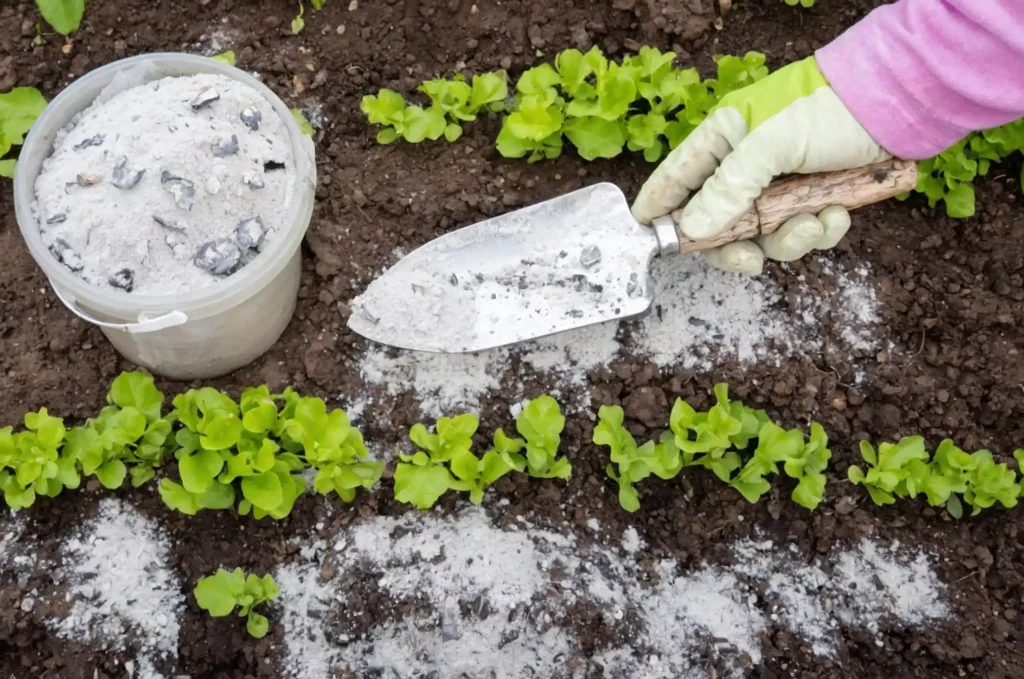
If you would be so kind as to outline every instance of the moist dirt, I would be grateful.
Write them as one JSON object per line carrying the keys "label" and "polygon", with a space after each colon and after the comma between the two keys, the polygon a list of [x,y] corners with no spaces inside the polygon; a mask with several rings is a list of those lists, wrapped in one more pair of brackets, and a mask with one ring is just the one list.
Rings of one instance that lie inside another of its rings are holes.
{"label": "moist dirt", "polygon": [[[494,526],[529,525],[563,543],[576,559],[610,549],[638,575],[623,579],[603,565],[606,583],[641,583],[660,603],[619,611],[607,587],[582,588],[556,618],[528,620],[532,632],[506,644],[554,651],[559,667],[591,677],[643,676],[635,654],[658,648],[654,640],[622,646],[642,618],[692,608],[734,579],[743,615],[738,625],[681,618],[703,642],[683,659],[698,677],[1024,677],[1019,617],[1024,600],[1022,508],[956,521],[915,501],[878,509],[844,480],[858,441],[922,433],[933,445],[950,436],[966,449],[989,448],[1003,462],[1024,439],[1024,338],[1024,221],[1019,158],[978,182],[978,216],[954,221],[915,198],[859,210],[849,235],[830,255],[770,269],[758,283],[770,294],[753,307],[776,333],[744,355],[741,343],[705,354],[721,333],[712,333],[690,354],[667,359],[645,321],[602,331],[583,349],[561,339],[546,347],[510,351],[500,369],[470,368],[452,378],[474,394],[460,406],[479,409],[482,433],[511,425],[511,410],[538,393],[558,391],[569,413],[562,447],[574,465],[569,482],[505,478],[491,490],[482,510]],[[561,49],[597,44],[614,57],[650,45],[678,51],[681,62],[712,72],[712,54],[761,50],[774,68],[808,55],[878,4],[867,0],[823,0],[806,12],[773,0],[739,3],[719,21],[716,2],[471,0],[328,1],[321,13],[306,8],[306,30],[290,35],[293,2],[213,0],[191,3],[93,0],[71,46],[50,33],[35,47],[35,4],[15,1],[0,7],[0,89],[35,85],[51,98],[76,77],[115,59],[151,51],[236,52],[239,66],[254,73],[315,123],[319,179],[296,317],[268,355],[214,384],[235,394],[253,383],[293,388],[360,411],[358,421],[373,452],[390,457],[409,425],[448,409],[439,386],[417,391],[417,359],[372,347],[345,329],[350,303],[396,256],[458,227],[604,180],[634,196],[650,167],[637,155],[586,164],[571,152],[552,162],[532,165],[499,157],[493,147],[497,120],[469,124],[460,142],[378,147],[357,103],[382,86],[408,93],[426,77],[506,68],[514,74]],[[258,522],[222,511],[189,517],[166,510],[151,484],[141,490],[106,491],[91,484],[15,515],[0,513],[0,675],[19,677],[174,677],[230,679],[291,676],[290,648],[369,663],[386,649],[409,650],[402,640],[420,639],[420,650],[446,657],[442,613],[457,619],[469,647],[484,653],[497,624],[472,612],[387,588],[398,571],[342,561],[336,540],[391,520],[399,529],[389,538],[399,545],[410,510],[393,502],[388,480],[350,506],[309,495],[284,522]],[[833,456],[824,503],[812,514],[791,503],[785,481],[754,507],[701,472],[644,482],[639,512],[626,514],[604,474],[606,454],[590,443],[596,405],[622,404],[634,435],[652,436],[667,425],[668,408],[677,396],[704,408],[714,382],[729,381],[732,393],[791,427],[818,420],[831,435]],[[39,407],[77,422],[100,410],[109,381],[131,365],[58,302],[20,239],[9,183],[0,189],[0,425],[17,424],[25,411]],[[100,625],[125,631],[115,640],[62,634],[54,625],[88,601],[76,587],[104,554],[79,552],[71,545],[110,529],[107,500],[121,503],[124,526],[135,526],[145,543],[127,567],[162,560],[147,606],[177,611],[177,645],[169,654],[155,653],[156,628],[121,611],[124,598],[99,599]],[[315,598],[326,587],[336,598],[295,613],[297,596],[270,610],[271,632],[262,640],[249,639],[239,618],[210,619],[190,595],[195,582],[221,565],[279,574],[298,594]],[[875,573],[871,586],[899,590],[881,610],[867,598],[799,596],[825,587],[815,569],[835,580]],[[461,521],[465,503],[446,496],[429,519]],[[366,365],[389,368],[396,361],[411,366],[398,380],[368,378]],[[926,584],[935,586],[935,607],[900,608]],[[768,540],[794,556],[783,566],[756,551]],[[818,319],[811,337],[787,333],[813,315]],[[325,616],[300,642],[291,638],[312,615]],[[727,650],[707,633],[723,629],[733,637]],[[421,583],[425,592],[443,593],[444,580]],[[189,385],[159,383],[169,396]]]}

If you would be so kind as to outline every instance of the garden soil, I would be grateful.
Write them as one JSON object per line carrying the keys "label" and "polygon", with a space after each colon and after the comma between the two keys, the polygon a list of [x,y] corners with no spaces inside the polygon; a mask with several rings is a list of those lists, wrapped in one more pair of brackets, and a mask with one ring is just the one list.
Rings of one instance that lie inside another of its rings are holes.
{"label": "garden soil", "polygon": [[[998,510],[957,522],[917,501],[879,509],[845,481],[847,467],[858,459],[856,441],[923,434],[933,445],[950,436],[966,449],[989,448],[1003,462],[1024,436],[1024,216],[1019,158],[978,182],[978,216],[952,221],[916,197],[860,210],[831,262],[847,270],[868,263],[886,341],[865,355],[830,346],[766,364],[724,361],[712,370],[660,370],[651,361],[625,356],[589,372],[585,387],[594,404],[624,404],[633,434],[648,437],[667,426],[668,405],[678,396],[705,408],[712,383],[728,380],[734,394],[789,427],[819,420],[832,437],[833,459],[824,503],[812,514],[789,502],[786,481],[754,507],[704,473],[685,473],[672,482],[645,481],[640,512],[622,512],[604,472],[606,453],[590,443],[594,417],[587,408],[569,416],[562,444],[574,468],[569,482],[506,478],[490,492],[484,508],[497,522],[523,518],[581,541],[619,540],[630,526],[643,537],[642,562],[673,558],[685,569],[720,561],[729,544],[758,535],[820,555],[869,537],[932,553],[952,613],[942,622],[875,635],[844,627],[834,660],[816,657],[808,644],[779,629],[763,634],[761,662],[745,669],[749,677],[1024,677],[1024,644],[1016,620],[1024,611],[1024,535],[1018,529],[1024,509]],[[821,0],[808,11],[773,0],[739,1],[723,18],[708,0],[362,0],[330,0],[320,13],[306,8],[306,30],[298,37],[288,30],[296,3],[283,0],[90,0],[82,28],[70,43],[49,33],[34,47],[38,17],[32,3],[10,1],[0,6],[0,89],[35,85],[51,98],[76,77],[113,60],[149,51],[236,52],[239,66],[255,73],[291,104],[303,108],[315,123],[319,179],[315,212],[307,238],[298,311],[279,343],[261,360],[213,383],[237,395],[244,386],[266,383],[325,398],[333,405],[365,403],[360,425],[368,441],[394,442],[422,416],[411,394],[390,401],[362,383],[359,366],[368,345],[345,329],[349,301],[396,256],[451,230],[597,181],[612,181],[634,196],[650,168],[636,155],[587,164],[570,152],[553,162],[535,164],[503,159],[493,150],[497,121],[471,123],[459,143],[379,146],[359,109],[360,97],[386,86],[408,93],[425,77],[505,68],[514,74],[561,49],[599,45],[613,57],[650,45],[679,52],[679,62],[712,73],[712,54],[764,51],[773,67],[807,56],[877,4],[861,0]],[[153,488],[108,492],[92,484],[21,513],[37,568],[0,567],[0,677],[125,677],[134,652],[55,634],[46,619],[66,612],[67,602],[26,604],[25,598],[69,576],[61,562],[64,542],[100,511],[103,497],[118,496],[162,529],[184,598],[176,661],[156,660],[165,675],[216,679],[284,676],[280,609],[271,609],[271,632],[264,640],[250,640],[238,618],[210,619],[190,596],[194,581],[223,565],[266,572],[301,556],[301,535],[334,533],[375,515],[402,515],[387,481],[349,506],[309,496],[300,500],[290,518],[275,524],[213,511],[190,518],[165,509]],[[42,407],[75,422],[99,411],[112,378],[129,368],[98,332],[75,318],[55,298],[19,236],[9,181],[0,188],[0,425],[17,424],[25,411]],[[830,292],[819,259],[767,272],[782,294],[776,305],[784,312],[810,291]],[[607,643],[599,609],[572,610],[576,657],[598,652]],[[509,407],[523,397],[508,383],[483,398],[481,432],[510,426]],[[365,598],[361,624],[368,627],[395,614],[387,604]],[[558,386],[558,380],[539,375],[525,383],[525,397]],[[457,500],[447,496],[434,513],[455,512]],[[160,381],[165,394],[185,387]],[[720,676],[709,659],[704,676]]]}

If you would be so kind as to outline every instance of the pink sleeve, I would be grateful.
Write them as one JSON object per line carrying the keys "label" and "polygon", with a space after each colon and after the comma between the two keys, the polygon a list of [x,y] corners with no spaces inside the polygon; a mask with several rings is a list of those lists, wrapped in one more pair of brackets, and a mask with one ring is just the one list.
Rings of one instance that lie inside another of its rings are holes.
{"label": "pink sleeve", "polygon": [[817,63],[834,90],[874,139],[893,155],[907,159],[924,159],[938,154],[972,131],[996,127],[1024,116],[1024,0],[901,0],[877,9],[816,54]]}

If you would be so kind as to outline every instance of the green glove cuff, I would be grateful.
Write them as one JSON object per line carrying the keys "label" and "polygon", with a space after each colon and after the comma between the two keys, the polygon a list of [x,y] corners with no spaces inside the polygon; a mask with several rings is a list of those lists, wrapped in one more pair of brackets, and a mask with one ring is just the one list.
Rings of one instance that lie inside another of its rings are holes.
{"label": "green glove cuff", "polygon": [[812,94],[816,89],[830,86],[817,65],[816,59],[812,56],[784,67],[775,72],[769,77],[730,93],[723,97],[713,110],[728,107],[736,109],[746,121],[750,131],[777,114],[797,100]]}

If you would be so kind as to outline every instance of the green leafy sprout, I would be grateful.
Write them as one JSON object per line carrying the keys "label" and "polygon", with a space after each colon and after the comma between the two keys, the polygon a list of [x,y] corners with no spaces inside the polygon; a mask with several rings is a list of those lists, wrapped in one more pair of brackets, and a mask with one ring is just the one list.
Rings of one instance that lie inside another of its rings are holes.
{"label": "green leafy sprout", "polygon": [[624,416],[622,408],[605,406],[600,409],[593,437],[595,443],[610,448],[611,463],[605,472],[618,484],[620,504],[629,512],[640,508],[639,496],[634,485],[653,474],[665,480],[676,477],[685,467],[704,467],[753,504],[771,489],[770,477],[779,474],[780,463],[784,473],[797,481],[791,497],[798,504],[808,509],[815,509],[823,498],[826,480],[824,473],[831,455],[825,430],[816,423],[812,424],[808,440],[798,429],[785,430],[771,422],[764,411],[751,409],[739,402],[729,400],[727,384],[717,384],[714,388],[716,403],[706,412],[699,412],[681,399],[677,399],[670,415],[670,431],[663,434],[658,442],[649,441],[638,447],[633,436],[623,426]]}
{"label": "green leafy sprout", "polygon": [[[382,126],[376,141],[386,145],[401,139],[413,143],[443,138],[453,142],[463,135],[463,125],[483,112],[502,113],[502,125],[495,144],[500,155],[510,158],[527,158],[529,162],[558,158],[567,139],[585,161],[616,157],[626,150],[642,154],[647,162],[655,163],[680,144],[701,123],[725,95],[767,77],[765,55],[753,51],[741,56],[716,55],[716,77],[704,80],[695,68],[679,69],[674,66],[675,54],[647,47],[615,64],[596,46],[585,53],[572,48],[556,55],[552,63],[544,63],[522,72],[510,97],[504,71],[474,75],[471,86],[463,75],[423,82],[417,89],[429,97],[430,105],[407,104],[401,93],[386,89],[364,97],[361,106],[370,123]],[[931,208],[943,201],[948,217],[960,218],[975,215],[975,194],[971,183],[978,175],[985,176],[993,165],[1024,149],[1024,118],[998,128],[975,132],[935,157],[920,162],[916,192],[924,194]],[[815,0],[784,0],[789,5],[811,8]]]}
{"label": "green leafy sprout", "polygon": [[448,489],[468,493],[472,504],[480,504],[487,488],[511,471],[524,472],[533,477],[569,479],[572,464],[564,457],[557,456],[565,420],[555,399],[544,394],[526,404],[516,419],[517,431],[523,438],[508,437],[501,428],[494,433],[493,446],[480,458],[472,452],[473,438],[479,426],[479,418],[472,414],[462,414],[452,418],[439,418],[432,433],[422,424],[414,425],[408,436],[418,449],[413,454],[401,454],[394,475],[396,500],[429,510]]}
{"label": "green leafy sprout", "polygon": [[267,574],[261,578],[253,574],[245,575],[242,569],[238,568],[230,572],[221,568],[213,575],[201,578],[194,589],[194,595],[200,608],[206,611],[213,617],[226,617],[238,609],[238,616],[246,618],[246,629],[251,636],[258,639],[265,637],[269,629],[268,619],[262,614],[255,612],[255,607],[271,602],[279,597],[280,589],[271,575]]}
{"label": "green leafy sprout", "polygon": [[45,20],[61,35],[68,36],[78,30],[85,11],[86,0],[36,0],[37,7]]}
{"label": "green leafy sprout", "polygon": [[47,102],[39,91],[33,88],[14,88],[8,92],[0,95],[0,177],[13,178],[16,164],[14,159],[3,159],[15,145],[21,145],[31,126],[46,107]]}
{"label": "green leafy sprout", "polygon": [[280,394],[271,394],[266,386],[244,390],[240,403],[212,388],[191,390],[174,398],[175,413],[182,426],[175,434],[175,452],[181,484],[165,477],[160,484],[160,495],[168,506],[190,515],[204,509],[223,509],[234,506],[239,491],[241,498],[236,506],[240,514],[281,519],[289,515],[294,503],[307,487],[301,472],[309,467],[316,470],[314,489],[321,494],[335,493],[345,501],[353,501],[358,488],[372,489],[383,473],[383,463],[370,459],[360,433],[351,425],[345,412],[339,409],[329,411],[321,399],[299,396],[289,388]]}
{"label": "green leafy sprout", "polygon": [[[896,498],[914,498],[923,494],[930,506],[943,507],[955,518],[962,518],[964,503],[972,507],[972,516],[998,503],[1009,509],[1017,505],[1021,490],[1016,473],[1004,463],[996,464],[990,451],[982,450],[969,454],[959,448],[950,440],[943,440],[932,455],[927,452],[923,437],[911,436],[894,443],[881,443],[877,449],[862,440],[860,447],[861,455],[866,465],[866,471],[855,464],[848,469],[848,478],[853,484],[864,486],[875,504],[886,505],[895,503]],[[1018,450],[1013,454],[1018,464],[1024,466],[1024,451]]]}
{"label": "green leafy sprout", "polygon": [[567,138],[584,160],[615,157],[627,148],[654,162],[683,141],[725,93],[765,77],[764,55],[752,51],[742,57],[716,57],[718,77],[703,81],[696,69],[678,69],[673,66],[676,54],[647,47],[615,64],[596,46],[585,53],[572,48],[559,53],[551,64],[543,63],[522,73],[510,98],[504,71],[474,75],[471,85],[461,73],[450,79],[431,79],[417,88],[431,99],[429,108],[406,104],[401,94],[387,89],[363,98],[362,109],[370,122],[384,127],[378,134],[378,143],[391,143],[401,138],[414,143],[445,137],[450,142],[462,136],[462,126],[482,112],[505,113],[496,144],[500,154],[512,158],[527,157],[531,162],[559,157]]}

